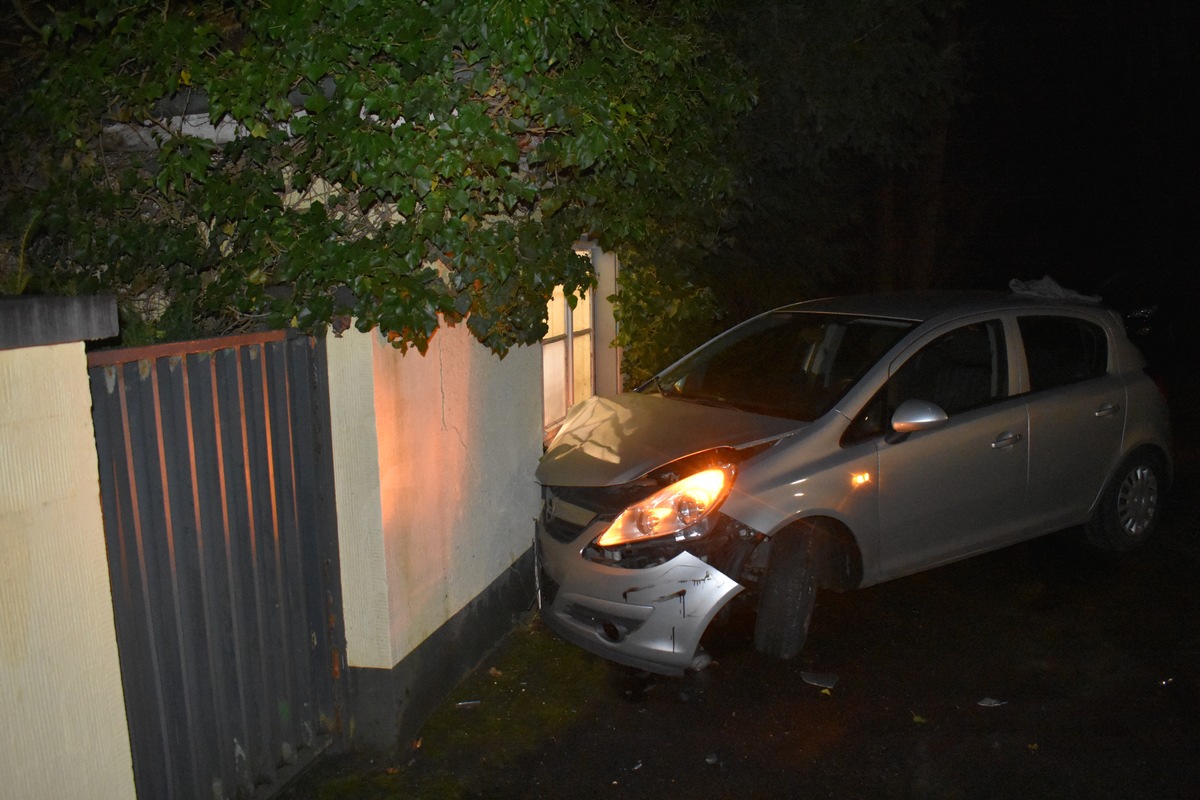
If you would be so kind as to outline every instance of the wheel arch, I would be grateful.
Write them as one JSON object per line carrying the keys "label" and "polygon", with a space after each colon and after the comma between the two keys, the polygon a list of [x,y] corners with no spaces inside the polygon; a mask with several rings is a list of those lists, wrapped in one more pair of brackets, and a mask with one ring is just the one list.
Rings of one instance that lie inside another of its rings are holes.
{"label": "wheel arch", "polygon": [[1166,447],[1156,442],[1143,442],[1130,449],[1130,450],[1114,470],[1114,476],[1123,463],[1134,456],[1143,453],[1147,453],[1153,456],[1163,468],[1164,480],[1163,490],[1169,489],[1174,480],[1172,455]]}
{"label": "wheel arch", "polygon": [[1174,480],[1172,455],[1166,447],[1157,441],[1144,441],[1131,447],[1114,462],[1105,480],[1096,496],[1088,513],[1090,517],[1095,513],[1112,482],[1119,479],[1127,464],[1136,457],[1143,455],[1148,455],[1155,459],[1162,467],[1164,480],[1163,491],[1169,489]]}
{"label": "wheel arch", "polygon": [[[1146,443],[1133,448],[1120,460],[1107,480],[1084,525],[1086,539],[1098,548],[1115,552],[1127,552],[1141,547],[1154,536],[1161,513],[1162,495],[1170,484],[1171,459],[1169,454],[1153,443]],[[1123,512],[1119,493],[1124,493],[1124,486],[1130,486],[1131,494]],[[1138,468],[1138,464],[1151,464],[1150,477],[1145,479]],[[1160,485],[1154,486],[1154,472],[1159,472]]]}
{"label": "wheel arch", "polygon": [[819,549],[821,556],[819,568],[819,583],[822,588],[844,591],[861,586],[863,578],[863,560],[858,541],[848,526],[836,518],[827,516],[811,516],[793,520],[770,535],[759,547],[765,551],[761,554],[764,562],[769,558],[769,550],[772,542],[782,536],[819,537],[821,545]]}

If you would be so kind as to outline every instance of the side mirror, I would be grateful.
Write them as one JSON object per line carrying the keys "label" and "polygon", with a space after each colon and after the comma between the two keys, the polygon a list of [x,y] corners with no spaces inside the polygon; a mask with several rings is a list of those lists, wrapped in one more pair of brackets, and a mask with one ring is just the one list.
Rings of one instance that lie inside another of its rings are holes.
{"label": "side mirror", "polygon": [[935,429],[945,424],[949,420],[946,412],[936,404],[926,401],[914,399],[903,401],[892,416],[891,427],[895,433],[905,435],[920,431]]}

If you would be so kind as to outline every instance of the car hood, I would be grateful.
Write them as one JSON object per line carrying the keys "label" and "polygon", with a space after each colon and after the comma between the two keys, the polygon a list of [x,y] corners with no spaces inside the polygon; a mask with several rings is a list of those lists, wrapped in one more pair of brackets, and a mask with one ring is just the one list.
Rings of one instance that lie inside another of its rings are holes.
{"label": "car hood", "polygon": [[638,478],[650,470],[676,459],[715,447],[748,445],[778,437],[809,425],[795,420],[760,415],[734,409],[708,406],[652,394],[627,393],[614,397],[593,397],[573,407],[541,460],[536,473],[537,480],[544,485],[573,486],[597,486],[618,485]]}

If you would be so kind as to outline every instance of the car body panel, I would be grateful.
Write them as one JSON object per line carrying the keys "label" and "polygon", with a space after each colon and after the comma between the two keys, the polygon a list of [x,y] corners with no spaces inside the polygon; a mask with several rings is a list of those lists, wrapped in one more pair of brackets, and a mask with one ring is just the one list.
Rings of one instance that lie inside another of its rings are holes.
{"label": "car body panel", "polygon": [[1110,376],[1030,395],[1027,400],[1030,422],[1030,446],[1031,452],[1028,501],[1031,512],[1038,527],[1062,527],[1083,522],[1121,455],[1128,395],[1120,377]]}
{"label": "car body panel", "polygon": [[537,469],[536,480],[545,485],[600,486],[627,482],[664,463],[703,450],[724,446],[737,446],[777,437],[806,427],[795,420],[752,414],[730,409],[689,403],[648,393],[625,393],[613,398],[593,397],[575,406],[568,415],[560,431],[550,444]]}
{"label": "car body panel", "polygon": [[[735,482],[719,511],[743,534],[767,547],[772,537],[800,521],[824,519],[844,528],[859,560],[854,585],[866,586],[1086,521],[1119,463],[1136,448],[1150,446],[1160,453],[1170,479],[1169,426],[1165,405],[1115,313],[1092,304],[987,293],[908,293],[817,301],[784,307],[777,312],[831,315],[869,314],[914,325],[824,413],[810,422],[685,402],[652,382],[637,392],[587,402],[573,410],[536,471],[548,495],[537,538],[545,575],[557,591],[544,613],[550,626],[569,640],[618,662],[671,674],[688,667],[704,628],[721,607],[748,586],[738,570],[727,574],[682,543],[676,556],[640,567],[605,565],[584,553],[614,517],[555,503],[555,487],[624,487],[679,459],[721,447],[739,451]],[[890,394],[902,368],[936,343],[970,326],[985,330],[1005,360],[991,359],[991,393],[982,406],[965,405],[947,416],[932,413],[911,432],[870,431],[872,406]],[[1019,320],[1024,315],[1052,315],[1086,320],[1104,331],[1110,350],[1105,374],[1045,390],[1033,390]],[[567,543],[545,535],[547,512],[586,526]],[[868,434],[857,438],[849,434],[866,423]],[[686,596],[686,611],[671,603]],[[671,374],[689,355],[661,374]]]}
{"label": "car body panel", "polygon": [[[1156,385],[1151,381],[1127,383],[1126,388],[1127,405],[1129,409],[1140,408],[1140,413],[1126,415],[1121,451],[1123,456],[1138,449],[1148,447],[1161,450],[1164,442],[1170,442],[1171,428],[1168,410]],[[1163,466],[1166,470],[1167,484],[1170,485],[1173,477],[1173,461],[1168,449]]]}
{"label": "car body panel", "polygon": [[878,479],[881,534],[877,580],[902,575],[1004,543],[1025,528],[1024,509],[1028,466],[1028,425],[1024,401],[1012,398],[1002,403],[959,415],[937,429],[918,432],[895,444],[877,439],[879,451]]}
{"label": "car body panel", "polygon": [[542,608],[542,616],[551,629],[569,641],[624,665],[677,675],[692,665],[700,638],[715,615],[743,586],[685,550],[666,563],[648,569],[632,570],[591,565],[595,568],[580,573],[570,568],[579,557],[579,547],[542,539],[539,543],[540,568],[549,579],[566,586],[554,593],[553,600]]}
{"label": "car body panel", "polygon": [[739,466],[738,479],[723,508],[724,512],[759,532],[772,533],[805,517],[827,517],[850,527],[860,540],[864,567],[874,566],[878,540],[878,482],[855,483],[855,475],[877,476],[878,456],[874,441],[843,449],[837,446],[838,427],[822,419],[801,435],[790,438]]}

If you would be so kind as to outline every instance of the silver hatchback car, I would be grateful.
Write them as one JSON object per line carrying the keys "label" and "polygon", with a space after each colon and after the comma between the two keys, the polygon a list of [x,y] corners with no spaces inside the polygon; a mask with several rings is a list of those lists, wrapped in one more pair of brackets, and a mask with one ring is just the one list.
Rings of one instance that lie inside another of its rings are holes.
{"label": "silver hatchback car", "polygon": [[614,661],[659,673],[677,674],[708,662],[699,640],[718,612],[738,594],[756,608],[755,647],[768,655],[793,658],[805,643],[817,588],[845,589],[868,586],[1081,523],[1093,544],[1116,550],[1133,549],[1153,534],[1172,471],[1166,404],[1116,313],[1096,304],[998,293],[907,293],[826,299],[786,306],[738,325],[672,365],[638,390],[612,398],[593,398],[573,408],[536,470],[544,500],[536,537],[543,619],[559,636]]}

